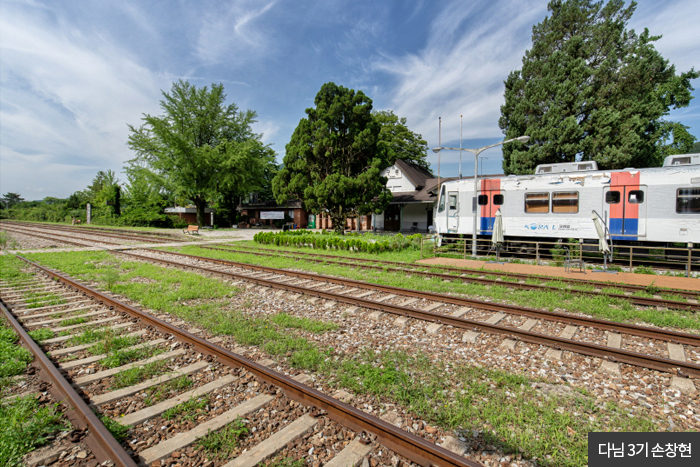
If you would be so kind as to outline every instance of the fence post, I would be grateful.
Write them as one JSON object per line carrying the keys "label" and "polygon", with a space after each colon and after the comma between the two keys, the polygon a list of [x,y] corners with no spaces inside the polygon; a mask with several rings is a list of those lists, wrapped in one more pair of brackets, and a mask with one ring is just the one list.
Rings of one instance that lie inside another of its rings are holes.
{"label": "fence post", "polygon": [[688,259],[687,268],[686,277],[690,277],[691,268],[692,260],[692,247],[688,249]]}
{"label": "fence post", "polygon": [[629,264],[629,272],[632,273],[633,271],[633,265],[632,267],[633,261],[633,250],[632,246],[629,246],[630,259]]}
{"label": "fence post", "polygon": [[536,245],[536,265],[539,265],[539,243],[537,240]]}

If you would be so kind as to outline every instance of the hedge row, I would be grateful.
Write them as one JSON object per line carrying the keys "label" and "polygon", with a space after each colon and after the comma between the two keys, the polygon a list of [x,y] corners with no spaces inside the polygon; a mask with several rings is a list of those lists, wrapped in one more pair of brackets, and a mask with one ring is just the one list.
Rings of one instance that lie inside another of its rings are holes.
{"label": "hedge row", "polygon": [[330,249],[376,253],[388,251],[398,251],[408,248],[419,248],[421,234],[406,236],[400,234],[380,240],[364,239],[360,237],[349,238],[321,233],[314,233],[302,230],[285,232],[259,232],[254,237],[254,241],[263,244],[273,244],[279,246],[311,247],[317,249]]}

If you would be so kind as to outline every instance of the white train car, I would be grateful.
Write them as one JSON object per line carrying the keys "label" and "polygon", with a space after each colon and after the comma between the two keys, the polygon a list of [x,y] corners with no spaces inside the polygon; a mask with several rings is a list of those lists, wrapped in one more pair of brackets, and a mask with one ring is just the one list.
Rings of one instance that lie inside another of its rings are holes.
{"label": "white train car", "polygon": [[473,179],[446,182],[442,185],[434,220],[436,231],[442,237],[472,234],[476,211],[477,236],[491,236],[496,213],[500,209],[503,222],[503,233],[506,241],[570,238],[584,240],[599,240],[592,219],[593,210],[603,219],[615,244],[654,245],[675,243],[700,244],[700,153],[666,157],[663,167],[601,171],[594,162],[538,165],[535,175],[511,176],[478,180],[478,191],[475,197]]}

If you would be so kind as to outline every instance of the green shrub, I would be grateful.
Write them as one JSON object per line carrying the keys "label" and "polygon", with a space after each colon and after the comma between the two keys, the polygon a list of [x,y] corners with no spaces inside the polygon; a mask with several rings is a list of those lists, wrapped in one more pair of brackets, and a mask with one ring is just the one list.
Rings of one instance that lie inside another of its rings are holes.
{"label": "green shrub", "polygon": [[277,246],[284,246],[307,247],[323,250],[327,249],[376,253],[387,251],[399,251],[410,248],[419,249],[422,234],[417,234],[406,236],[399,234],[393,237],[383,237],[379,239],[363,238],[358,233],[353,233],[341,236],[328,232],[317,233],[306,230],[296,230],[285,232],[259,232],[254,237],[255,242],[263,244],[273,244]]}

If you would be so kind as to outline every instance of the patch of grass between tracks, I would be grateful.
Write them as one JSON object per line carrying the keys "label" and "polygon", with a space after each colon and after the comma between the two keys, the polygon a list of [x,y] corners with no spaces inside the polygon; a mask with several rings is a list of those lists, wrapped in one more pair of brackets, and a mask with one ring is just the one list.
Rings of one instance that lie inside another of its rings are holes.
{"label": "patch of grass between tracks", "polygon": [[[421,354],[413,355],[401,351],[368,349],[346,353],[321,346],[296,334],[297,330],[285,331],[287,325],[297,321],[279,317],[279,324],[271,317],[251,317],[243,310],[232,309],[224,299],[231,290],[219,281],[188,272],[120,260],[104,252],[71,253],[66,269],[56,254],[40,256],[38,260],[73,275],[90,275],[98,280],[100,265],[104,262],[119,267],[120,277],[113,287],[144,306],[171,313],[218,334],[232,335],[241,345],[257,346],[272,355],[285,358],[290,365],[324,374],[333,384],[376,399],[378,403],[400,404],[428,423],[459,432],[476,442],[492,444],[515,456],[537,459],[541,466],[581,466],[586,464],[588,431],[657,431],[658,425],[643,411],[632,412],[612,402],[602,403],[587,395],[570,389],[567,396],[547,396],[534,387],[535,380],[524,376],[466,365],[438,363]],[[120,373],[121,381],[113,389],[133,384],[167,371],[166,363],[160,362],[161,368],[137,368]],[[130,274],[137,270],[150,281],[164,281],[157,294],[144,292]],[[170,303],[154,295],[169,295],[174,293],[190,297]],[[431,288],[452,284],[419,278]],[[198,295],[181,287],[187,283],[199,290]],[[505,287],[491,287],[490,292]],[[174,292],[171,284],[178,284]]]}
{"label": "patch of grass between tracks", "polygon": [[[34,395],[11,400],[4,400],[0,402],[0,465],[11,467],[20,466],[22,457],[27,453],[47,442],[48,437],[69,427],[63,419],[57,404],[41,404]],[[3,317],[0,321],[0,397],[4,396],[4,389],[16,383],[11,377],[23,373],[28,365],[33,359],[33,354],[18,344],[18,336]]]}
{"label": "patch of grass between tracks", "polygon": [[[264,257],[247,254],[230,253],[218,250],[207,249],[192,245],[179,248],[162,248],[184,253],[265,266],[299,270],[392,286],[432,292],[452,294],[482,299],[486,298],[516,305],[550,311],[564,311],[587,314],[598,318],[621,322],[642,322],[660,326],[692,330],[700,330],[700,314],[681,310],[667,310],[660,312],[654,308],[639,308],[625,300],[601,296],[587,296],[567,294],[565,288],[550,291],[509,289],[506,284],[489,286],[452,281],[447,282],[440,278],[426,278],[422,276],[413,276],[408,272],[394,272],[361,270],[331,264],[315,263],[283,256],[277,257]],[[547,285],[557,284],[555,280]]]}

